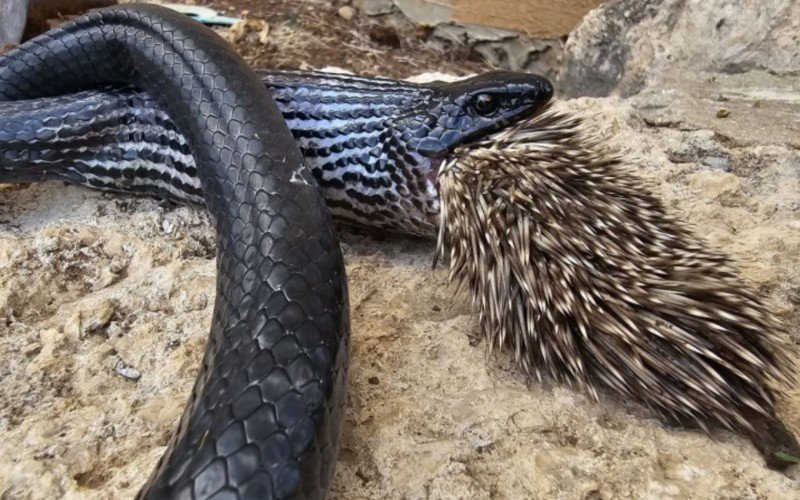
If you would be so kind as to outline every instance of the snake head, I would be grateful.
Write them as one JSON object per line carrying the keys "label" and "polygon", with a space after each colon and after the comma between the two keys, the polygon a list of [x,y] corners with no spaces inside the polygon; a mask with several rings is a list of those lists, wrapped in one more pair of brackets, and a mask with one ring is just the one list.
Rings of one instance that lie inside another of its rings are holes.
{"label": "snake head", "polygon": [[490,133],[531,114],[545,105],[553,96],[553,87],[550,81],[542,76],[525,73],[496,71],[452,83],[437,82],[431,85],[434,93],[427,116],[422,120],[416,117],[416,140],[409,141],[417,152],[429,158],[441,158],[454,150],[457,146]]}

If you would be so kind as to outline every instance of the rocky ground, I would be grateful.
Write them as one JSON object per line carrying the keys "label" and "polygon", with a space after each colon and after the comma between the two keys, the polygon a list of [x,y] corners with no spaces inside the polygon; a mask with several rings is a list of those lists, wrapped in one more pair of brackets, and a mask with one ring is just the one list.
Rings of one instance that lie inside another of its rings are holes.
{"label": "rocky ground", "polygon": [[[488,358],[467,300],[447,286],[444,270],[431,271],[433,242],[346,232],[341,235],[348,269],[353,327],[351,377],[344,434],[332,493],[335,498],[800,498],[800,471],[772,472],[746,439],[718,430],[710,435],[663,425],[643,408],[606,394],[599,403],[569,388],[527,381],[503,354]],[[198,211],[147,200],[113,197],[63,185],[3,186],[0,200],[0,498],[116,498],[132,496],[151,472],[183,407],[202,356],[214,295],[214,238],[206,216]],[[800,73],[773,67],[747,67],[736,73],[706,66],[689,72],[658,65],[658,51],[647,60],[653,71],[619,96],[570,98],[560,105],[579,114],[651,184],[674,213],[691,222],[713,245],[732,254],[755,289],[767,296],[786,324],[795,349],[800,340]],[[405,76],[398,68],[417,53],[404,43],[376,58],[369,72]],[[800,389],[789,389],[780,404],[781,417],[800,434]],[[304,20],[291,27],[275,20],[291,9],[267,15],[252,14],[273,24],[270,36],[303,38]],[[339,60],[333,53],[311,63],[298,51],[296,65],[360,67],[353,48]],[[431,55],[416,70],[472,71],[477,64],[440,63]],[[268,53],[273,46],[244,38],[237,45],[247,54]],[[340,20],[354,47],[366,28]],[[320,15],[338,24],[336,8],[310,3]],[[632,69],[629,57],[626,76],[640,74],[644,65]],[[566,49],[579,53],[578,43],[569,42]],[[596,13],[583,24],[598,24]]]}

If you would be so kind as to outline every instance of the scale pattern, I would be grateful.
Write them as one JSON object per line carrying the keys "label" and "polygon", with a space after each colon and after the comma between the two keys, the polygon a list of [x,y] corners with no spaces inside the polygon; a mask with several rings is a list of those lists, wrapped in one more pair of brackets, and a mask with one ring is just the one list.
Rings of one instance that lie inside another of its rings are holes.
{"label": "scale pattern", "polygon": [[[541,105],[553,92],[547,81],[538,76],[496,72],[451,84],[437,82],[425,85],[319,72],[278,71],[262,73],[262,80],[281,111],[320,187],[333,216],[341,222],[433,238],[438,226],[439,202],[435,177],[443,155],[478,132],[491,131]],[[98,189],[153,196],[202,205],[202,188],[188,142],[166,113],[148,93],[130,88],[108,88],[52,98],[0,103],[0,182],[28,182],[46,180],[61,180]],[[494,114],[480,117],[471,108],[470,96],[482,92],[498,92],[498,108]]]}
{"label": "scale pattern", "polygon": [[140,496],[150,498],[243,498],[322,497],[331,478],[341,423],[348,351],[347,292],[342,258],[320,192],[276,106],[258,79],[231,48],[209,30],[170,10],[150,5],[139,5],[96,12],[23,45],[0,60],[0,100],[16,100],[57,95],[107,83],[131,83],[152,93],[183,134],[194,155],[204,201],[215,220],[218,237],[217,298],[206,354],[192,396],[171,444]]}
{"label": "scale pattern", "polygon": [[148,498],[324,498],[333,470],[342,419],[349,348],[347,289],[342,259],[321,194],[323,190],[334,213],[347,221],[431,236],[439,213],[435,179],[440,161],[458,145],[494,131],[542,107],[553,94],[549,81],[535,75],[494,72],[451,84],[436,83],[425,86],[383,80],[308,72],[272,72],[261,82],[227,44],[205,28],[170,10],[148,4],[97,11],[25,44],[0,59],[0,182],[60,180],[96,188],[172,199],[206,206],[214,218],[217,235],[217,298],[205,358],[189,402],[172,441],[140,496]]}

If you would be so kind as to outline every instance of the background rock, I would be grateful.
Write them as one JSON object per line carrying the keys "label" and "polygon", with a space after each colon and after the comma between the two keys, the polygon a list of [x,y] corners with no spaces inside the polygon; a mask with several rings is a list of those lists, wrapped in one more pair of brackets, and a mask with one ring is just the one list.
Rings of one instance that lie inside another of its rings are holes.
{"label": "background rock", "polygon": [[415,23],[424,25],[433,26],[443,23],[448,23],[489,26],[519,32],[536,39],[555,39],[568,34],[586,13],[596,6],[601,4],[603,0],[527,0],[520,2],[509,2],[505,0],[358,0],[361,7],[368,15],[389,13],[392,5]]}
{"label": "background rock", "polygon": [[431,33],[431,39],[447,46],[455,46],[468,47],[473,55],[483,60],[492,68],[532,72],[554,78],[559,65],[563,43],[561,39],[551,40],[543,40],[533,39],[521,33],[483,25],[467,25],[452,23],[443,23],[436,26]]}
{"label": "background rock", "polygon": [[24,30],[27,14],[27,0],[3,0],[0,4],[0,49],[7,45],[17,44],[21,39]]}
{"label": "background rock", "polygon": [[666,75],[690,75],[694,72],[716,72],[736,74],[754,70],[761,70],[779,74],[793,74],[800,70],[800,3],[794,0],[743,1],[735,0],[613,0],[589,13],[569,37],[564,49],[563,64],[558,79],[558,87],[563,95],[580,96],[631,95],[659,81]]}
{"label": "background rock", "polygon": [[467,50],[475,57],[484,60],[493,68],[534,72],[555,78],[565,36],[591,8],[599,4],[599,0],[558,1],[540,0],[530,0],[523,2],[510,2],[496,0],[359,0],[360,9],[367,15],[383,15],[392,13],[403,16],[418,25],[433,28],[430,32],[431,40],[440,43],[446,48]]}
{"label": "background rock", "polygon": [[53,27],[50,23],[53,20],[60,22],[69,17],[81,14],[89,10],[106,7],[117,4],[117,0],[30,0],[28,12],[28,18],[23,38],[25,40],[29,39]]}

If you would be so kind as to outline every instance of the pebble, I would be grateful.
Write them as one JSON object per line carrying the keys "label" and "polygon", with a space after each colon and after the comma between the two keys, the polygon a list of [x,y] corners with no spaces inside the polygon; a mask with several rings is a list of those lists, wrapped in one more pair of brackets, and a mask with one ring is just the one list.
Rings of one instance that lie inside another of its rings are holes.
{"label": "pebble", "polygon": [[228,41],[232,43],[236,43],[244,39],[246,32],[246,20],[239,20],[234,23],[229,29],[225,37]]}
{"label": "pebble", "polygon": [[134,381],[138,381],[141,377],[141,372],[134,368],[129,366],[122,362],[119,362],[115,368],[116,373],[125,378]]}
{"label": "pebble", "polygon": [[259,42],[263,45],[265,45],[269,42],[270,25],[265,22],[262,29],[259,32],[258,38]]}
{"label": "pebble", "polygon": [[262,20],[254,19],[244,19],[236,22],[230,27],[225,37],[230,43],[237,43],[247,39],[250,34],[257,34],[258,41],[262,44],[268,44],[270,28],[269,24]]}
{"label": "pebble", "polygon": [[340,8],[339,7],[338,14],[339,16],[344,19],[348,21],[352,20],[355,16],[355,12],[353,8],[348,6],[344,6]]}
{"label": "pebble", "polygon": [[172,234],[175,229],[175,222],[170,220],[164,219],[161,224],[163,233],[168,234]]}
{"label": "pebble", "polygon": [[718,118],[726,118],[730,116],[730,110],[729,110],[725,108],[719,108],[716,114],[717,119]]}
{"label": "pebble", "polygon": [[731,172],[731,167],[730,161],[728,158],[721,156],[709,156],[702,160],[703,164],[715,170],[726,172]]}

